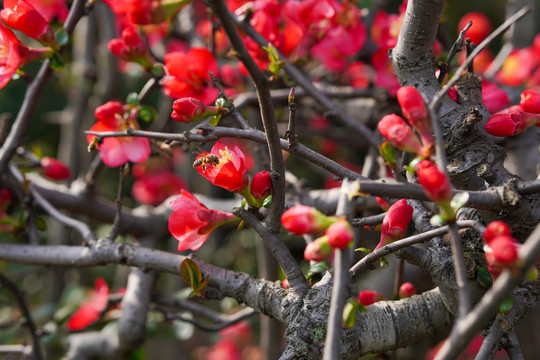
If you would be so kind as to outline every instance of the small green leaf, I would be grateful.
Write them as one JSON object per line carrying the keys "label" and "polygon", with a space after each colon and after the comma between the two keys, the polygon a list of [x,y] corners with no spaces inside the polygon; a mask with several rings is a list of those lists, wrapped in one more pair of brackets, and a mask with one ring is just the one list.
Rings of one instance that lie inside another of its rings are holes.
{"label": "small green leaf", "polygon": [[469,193],[467,192],[460,192],[455,195],[452,199],[450,204],[453,209],[455,213],[466,204],[469,198]]}
{"label": "small green leaf", "polygon": [[218,114],[213,116],[212,117],[209,122],[209,125],[212,126],[217,126],[219,122],[220,118],[221,120],[221,116],[222,115]]}
{"label": "small green leaf", "polygon": [[202,281],[202,275],[198,266],[193,260],[187,258],[180,264],[180,273],[185,282],[196,292],[201,285]]}
{"label": "small green leaf", "polygon": [[47,225],[44,219],[40,217],[36,217],[34,221],[35,221],[35,224],[38,230],[42,231],[46,231],[47,229]]}
{"label": "small green leaf", "polygon": [[525,279],[528,281],[532,281],[536,280],[539,276],[539,272],[536,266],[534,265],[530,267],[525,276]]}
{"label": "small green leaf", "polygon": [[503,315],[507,315],[511,310],[513,306],[514,302],[514,298],[511,296],[510,296],[504,300],[499,307],[499,312]]}
{"label": "small green leaf", "polygon": [[159,77],[164,76],[166,72],[164,66],[161,64],[154,64],[151,69],[151,72],[155,75]]}
{"label": "small green leaf", "polygon": [[386,268],[390,265],[389,264],[385,257],[381,257],[379,260],[380,266],[382,268]]}
{"label": "small green leaf", "polygon": [[241,230],[245,227],[245,223],[244,220],[241,220],[238,226],[237,225],[237,230]]}
{"label": "small green leaf", "polygon": [[439,215],[441,214],[437,214],[432,217],[431,217],[430,221],[431,225],[436,226],[441,226],[445,224],[446,222],[446,221],[443,216]]}
{"label": "small green leaf", "polygon": [[225,99],[220,97],[220,98],[217,99],[214,104],[215,104],[215,106],[219,108],[220,107],[226,107],[226,101]]}
{"label": "small green leaf", "polygon": [[135,92],[130,92],[126,98],[126,104],[135,106],[139,105],[139,103],[138,94]]}
{"label": "small green leaf", "polygon": [[489,288],[492,286],[493,280],[493,279],[487,268],[488,267],[481,267],[477,269],[476,274],[476,278],[478,282],[481,286],[485,288]]}
{"label": "small green leaf", "polygon": [[51,56],[50,61],[50,67],[54,70],[58,71],[63,69],[64,67],[64,62],[60,54],[56,52]]}
{"label": "small green leaf", "polygon": [[417,157],[412,160],[411,161],[406,168],[406,169],[409,173],[414,174],[416,173],[416,169],[415,168],[418,163],[424,159],[425,158],[419,157]]}
{"label": "small green leaf", "polygon": [[372,251],[368,249],[363,247],[358,247],[360,248],[355,249],[355,251],[359,251],[363,252],[367,254],[370,254]]}
{"label": "small green leaf", "polygon": [[138,118],[142,120],[144,122],[149,123],[153,121],[157,117],[157,113],[155,109],[152,107],[148,105],[140,105],[138,108]]}
{"label": "small green leaf", "polygon": [[342,321],[343,327],[347,328],[351,328],[355,325],[357,309],[359,304],[357,300],[352,299],[346,302],[343,312],[343,316]]}
{"label": "small green leaf", "polygon": [[328,264],[324,261],[320,261],[322,262],[317,262],[311,265],[306,275],[306,279],[311,279],[314,275],[322,272],[328,269],[329,268]]}
{"label": "small green leaf", "polygon": [[395,151],[392,145],[387,141],[384,141],[379,147],[379,151],[381,155],[387,164],[395,164],[396,162]]}
{"label": "small green leaf", "polygon": [[263,207],[268,208],[271,206],[272,202],[272,197],[271,195],[269,196],[265,199],[264,199],[263,203]]}
{"label": "small green leaf", "polygon": [[357,309],[358,311],[366,313],[368,312],[368,309],[363,305],[359,303]]}
{"label": "small green leaf", "polygon": [[59,29],[55,35],[56,41],[57,41],[59,45],[63,46],[67,44],[69,40],[69,37],[67,33],[63,27]]}

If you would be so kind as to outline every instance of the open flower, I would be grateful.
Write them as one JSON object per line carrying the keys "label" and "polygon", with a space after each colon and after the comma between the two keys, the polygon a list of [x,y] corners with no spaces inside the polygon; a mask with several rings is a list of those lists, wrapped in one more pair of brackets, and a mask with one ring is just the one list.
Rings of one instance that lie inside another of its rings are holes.
{"label": "open flower", "polygon": [[244,154],[238,146],[234,145],[230,148],[223,143],[217,142],[213,147],[210,153],[204,153],[199,155],[196,159],[194,165],[199,173],[206,178],[213,184],[224,188],[235,193],[242,190],[249,184],[249,178],[246,172],[246,158]]}
{"label": "open flower", "polygon": [[[148,138],[138,137],[109,137],[104,139],[98,146],[99,151],[104,164],[110,167],[117,167],[124,164],[129,161],[136,162],[143,162],[147,160],[151,152],[150,145]],[[112,101],[98,107],[95,111],[95,116],[98,122],[91,127],[90,131],[98,132],[121,131],[125,131],[129,128],[138,130],[139,126],[136,120],[131,116],[134,112],[130,111],[129,105],[125,106],[118,102]],[[96,135],[87,135],[87,140],[89,144],[93,143]]]}
{"label": "open flower", "polygon": [[34,7],[29,1],[23,0],[4,0],[3,4],[4,8],[0,12],[0,18],[9,26],[24,33],[30,37],[48,44],[56,44],[54,33],[48,22]]}
{"label": "open flower", "polygon": [[178,251],[183,251],[188,249],[195,250],[199,249],[213,230],[226,223],[238,221],[238,218],[232,214],[223,212],[216,210],[209,209],[201,203],[190,193],[182,188],[180,197],[179,197],[170,202],[173,212],[169,218],[168,226],[171,233],[179,242],[178,247]]}

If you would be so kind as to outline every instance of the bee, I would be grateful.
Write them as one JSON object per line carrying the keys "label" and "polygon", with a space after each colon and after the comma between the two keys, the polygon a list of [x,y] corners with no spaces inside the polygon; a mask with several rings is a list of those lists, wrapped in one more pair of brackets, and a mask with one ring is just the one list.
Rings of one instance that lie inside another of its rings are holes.
{"label": "bee", "polygon": [[218,156],[212,154],[208,154],[203,156],[202,156],[195,160],[193,164],[194,168],[198,167],[202,165],[203,169],[206,170],[209,165],[212,166],[216,166],[219,164],[219,160],[220,160]]}

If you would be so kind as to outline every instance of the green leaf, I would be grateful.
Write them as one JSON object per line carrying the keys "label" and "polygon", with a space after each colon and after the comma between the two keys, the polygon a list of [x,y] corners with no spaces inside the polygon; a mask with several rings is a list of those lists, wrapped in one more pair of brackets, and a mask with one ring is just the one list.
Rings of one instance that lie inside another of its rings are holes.
{"label": "green leaf", "polygon": [[386,268],[390,265],[389,264],[385,257],[381,257],[379,260],[380,266],[382,268]]}
{"label": "green leaf", "polygon": [[493,279],[487,268],[488,267],[481,267],[477,269],[476,274],[476,279],[481,286],[485,288],[489,288],[491,287],[493,283]]}
{"label": "green leaf", "polygon": [[431,217],[430,221],[431,225],[436,226],[441,226],[445,224],[446,222],[446,221],[443,216],[439,215],[441,214],[437,214],[432,217]]}
{"label": "green leaf", "polygon": [[272,201],[272,197],[271,195],[269,196],[265,199],[264,199],[263,203],[263,207],[268,208],[271,206]]}
{"label": "green leaf", "polygon": [[57,41],[59,45],[63,46],[67,44],[69,40],[69,37],[67,33],[63,27],[59,29],[55,35],[56,41]]}
{"label": "green leaf", "polygon": [[314,275],[322,272],[328,269],[329,268],[328,264],[324,261],[319,261],[321,262],[317,262],[311,265],[306,275],[306,279],[311,279]]}
{"label": "green leaf", "polygon": [[44,219],[40,217],[36,217],[35,220],[35,224],[38,230],[42,231],[46,231],[47,229],[47,225]]}
{"label": "green leaf", "polygon": [[152,107],[148,105],[140,105],[138,108],[138,118],[142,120],[144,122],[149,123],[153,121],[157,117],[157,113],[155,109]]}
{"label": "green leaf", "polygon": [[187,258],[180,264],[180,273],[185,282],[193,289],[195,294],[201,285],[202,281],[202,275],[198,266],[193,260]]}
{"label": "green leaf", "polygon": [[50,67],[54,70],[58,71],[63,69],[64,67],[64,62],[60,54],[55,52],[51,57],[50,60]]}
{"label": "green leaf", "polygon": [[513,306],[514,302],[514,298],[511,296],[510,296],[504,300],[499,307],[499,312],[503,315],[507,315],[511,310]]}
{"label": "green leaf", "polygon": [[352,299],[346,302],[343,312],[343,316],[342,321],[343,327],[347,328],[351,328],[355,325],[356,319],[356,315],[358,307],[359,304],[357,300]]}
{"label": "green leaf", "polygon": [[215,103],[214,103],[217,108],[222,107],[220,108],[226,107],[227,103],[226,105],[226,101],[225,99],[220,97],[221,98],[216,99]]}
{"label": "green leaf", "polygon": [[450,204],[454,211],[455,212],[456,212],[466,204],[469,198],[469,193],[467,192],[460,192],[455,195],[452,199]]}
{"label": "green leaf", "polygon": [[209,122],[209,125],[213,127],[218,125],[220,118],[221,120],[221,116],[222,115],[218,114],[213,116],[212,117]]}
{"label": "green leaf", "polygon": [[379,147],[379,151],[381,155],[387,164],[395,164],[396,162],[395,151],[392,145],[387,141],[384,141]]}
{"label": "green leaf", "polygon": [[417,157],[412,160],[411,161],[406,168],[406,169],[409,173],[414,174],[416,173],[416,169],[415,168],[418,163],[424,159],[425,158],[419,157]]}
{"label": "green leaf", "polygon": [[151,72],[155,75],[159,77],[164,76],[166,72],[164,66],[161,64],[154,64],[151,69]]}
{"label": "green leaf", "polygon": [[139,102],[138,95],[136,92],[132,92],[128,94],[126,98],[126,104],[135,106],[139,105]]}
{"label": "green leaf", "polygon": [[358,247],[360,248],[355,249],[355,251],[359,251],[363,252],[367,254],[370,254],[372,251],[368,249],[363,247]]}
{"label": "green leaf", "polygon": [[245,224],[244,220],[241,220],[237,228],[237,230],[241,230],[244,229],[245,225]]}
{"label": "green leaf", "polygon": [[368,312],[368,309],[363,305],[359,303],[357,309],[358,311],[366,313]]}

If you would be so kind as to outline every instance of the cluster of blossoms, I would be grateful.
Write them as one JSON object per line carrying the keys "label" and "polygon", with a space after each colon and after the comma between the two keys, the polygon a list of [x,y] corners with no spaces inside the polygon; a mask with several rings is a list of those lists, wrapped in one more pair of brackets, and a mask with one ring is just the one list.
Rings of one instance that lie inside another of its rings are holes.
{"label": "cluster of blossoms", "polygon": [[322,261],[331,253],[332,249],[343,249],[351,246],[354,240],[354,234],[351,226],[345,218],[334,217],[325,215],[316,209],[305,205],[298,205],[292,207],[283,213],[281,220],[282,225],[289,231],[298,235],[322,235],[307,245],[304,254],[304,258],[309,261]]}
{"label": "cluster of blossoms", "polygon": [[[406,86],[400,88],[397,92],[398,101],[402,110],[403,116],[407,119],[408,123],[402,118],[395,114],[386,115],[379,121],[378,128],[381,134],[396,148],[403,151],[414,153],[421,157],[429,157],[433,143],[433,138],[431,134],[431,126],[429,113],[422,97],[418,91],[412,86]],[[414,133],[413,128],[419,134],[420,138]]]}
{"label": "cluster of blossoms", "polygon": [[516,135],[523,132],[533,125],[540,126],[540,92],[532,89],[527,89],[521,93],[521,97],[520,104],[502,110],[491,116],[485,127],[488,133],[495,136],[502,137]]}

